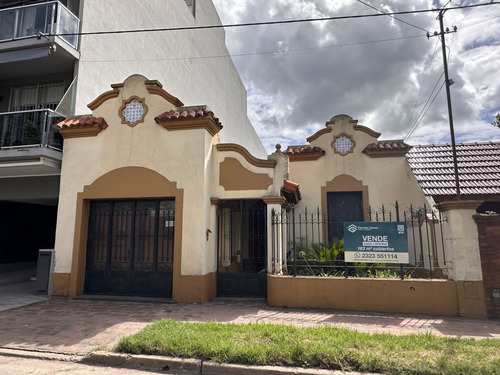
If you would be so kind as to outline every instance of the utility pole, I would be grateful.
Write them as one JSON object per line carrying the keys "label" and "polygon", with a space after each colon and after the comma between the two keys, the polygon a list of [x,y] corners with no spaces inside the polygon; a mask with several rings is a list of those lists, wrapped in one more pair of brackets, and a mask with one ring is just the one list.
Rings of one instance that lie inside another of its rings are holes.
{"label": "utility pole", "polygon": [[440,25],[440,33],[434,32],[434,34],[427,33],[428,40],[432,36],[440,36],[442,44],[442,50],[444,70],[448,112],[450,131],[452,151],[452,155],[454,168],[455,181],[456,193],[456,199],[461,201],[460,188],[459,175],[458,168],[456,147],[454,131],[452,108],[451,103],[450,86],[454,83],[453,80],[450,80],[448,74],[448,67],[446,54],[445,35],[451,32],[457,32],[457,28],[458,27],[454,26],[452,31],[450,31],[447,27],[444,31],[443,22],[443,16],[446,10],[444,8],[440,10],[438,17]]}

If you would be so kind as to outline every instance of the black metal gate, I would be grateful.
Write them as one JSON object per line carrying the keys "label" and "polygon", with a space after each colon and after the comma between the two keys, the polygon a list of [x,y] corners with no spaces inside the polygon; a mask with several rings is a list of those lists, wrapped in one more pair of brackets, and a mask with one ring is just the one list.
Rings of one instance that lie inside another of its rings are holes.
{"label": "black metal gate", "polygon": [[98,294],[148,296],[171,298],[172,294],[172,283],[175,213],[175,199],[165,199],[163,200],[139,200],[91,201],[90,206],[85,283],[85,293]]}
{"label": "black metal gate", "polygon": [[267,250],[266,204],[260,200],[236,200],[223,202],[218,209],[218,258],[217,293],[218,297],[265,297],[267,290]]}

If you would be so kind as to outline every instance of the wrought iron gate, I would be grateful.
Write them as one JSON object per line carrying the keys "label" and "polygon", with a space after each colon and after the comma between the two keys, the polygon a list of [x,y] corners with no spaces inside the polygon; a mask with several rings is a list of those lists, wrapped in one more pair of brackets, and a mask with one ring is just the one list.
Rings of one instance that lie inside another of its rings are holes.
{"label": "wrought iron gate", "polygon": [[265,297],[267,289],[266,278],[267,261],[266,206],[262,200],[236,200],[223,202],[218,209],[218,262],[217,285],[217,295],[221,297],[229,296],[246,297]]}
{"label": "wrought iron gate", "polygon": [[175,213],[175,201],[171,199],[160,200],[92,201],[90,205],[85,284],[85,293],[92,294],[99,294],[172,297],[172,283]]}

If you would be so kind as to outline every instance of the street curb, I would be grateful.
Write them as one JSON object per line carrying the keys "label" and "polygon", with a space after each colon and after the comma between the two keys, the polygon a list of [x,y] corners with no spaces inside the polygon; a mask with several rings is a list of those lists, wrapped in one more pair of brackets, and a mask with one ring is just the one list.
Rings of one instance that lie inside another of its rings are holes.
{"label": "street curb", "polygon": [[49,360],[53,360],[71,362],[78,362],[84,358],[84,355],[74,354],[69,354],[39,351],[20,349],[14,349],[3,347],[0,350],[0,355],[14,357],[34,359]]}
{"label": "street curb", "polygon": [[119,367],[159,371],[165,373],[171,373],[169,372],[180,373],[201,374],[201,367],[202,361],[193,359],[183,359],[171,357],[147,355],[135,355],[106,352],[93,352],[90,353],[79,361],[80,363],[104,366]]}
{"label": "street curb", "polygon": [[119,367],[156,371],[164,373],[212,375],[230,375],[234,374],[245,375],[282,375],[286,374],[305,375],[379,375],[381,374],[370,373],[348,372],[336,370],[308,369],[288,367],[270,366],[254,366],[231,364],[222,364],[211,361],[205,361],[193,359],[185,359],[173,357],[146,355],[135,355],[106,352],[92,352],[80,360],[80,363],[104,366]]}

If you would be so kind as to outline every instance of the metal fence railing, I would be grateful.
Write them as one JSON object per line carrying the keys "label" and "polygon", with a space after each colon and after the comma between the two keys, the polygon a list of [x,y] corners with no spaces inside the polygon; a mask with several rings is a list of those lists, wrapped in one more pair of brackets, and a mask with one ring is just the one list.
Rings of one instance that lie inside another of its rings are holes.
{"label": "metal fence railing", "polygon": [[406,222],[407,232],[409,263],[401,264],[384,262],[376,263],[348,262],[344,261],[344,238],[333,238],[329,241],[328,231],[337,226],[343,226],[343,222],[337,221],[332,222],[332,217],[339,217],[329,212],[323,212],[318,208],[312,211],[305,208],[299,211],[294,206],[288,211],[284,210],[272,212],[271,272],[277,274],[316,276],[361,277],[398,278],[446,278],[448,264],[444,250],[443,222],[439,208],[433,209],[426,205],[419,207],[410,206],[403,210],[396,201],[395,205],[383,206],[377,209],[370,207],[362,215],[367,222]]}
{"label": "metal fence railing", "polygon": [[54,35],[55,34],[62,34],[61,37],[72,46],[76,49],[78,40],[77,35],[79,28],[79,19],[58,1],[40,3],[2,9],[0,11],[0,42],[33,37],[42,34]]}
{"label": "metal fence railing", "polygon": [[62,138],[57,129],[57,123],[65,118],[50,109],[35,110],[0,113],[0,147],[3,148],[35,146],[49,147],[60,150],[62,149]]}

